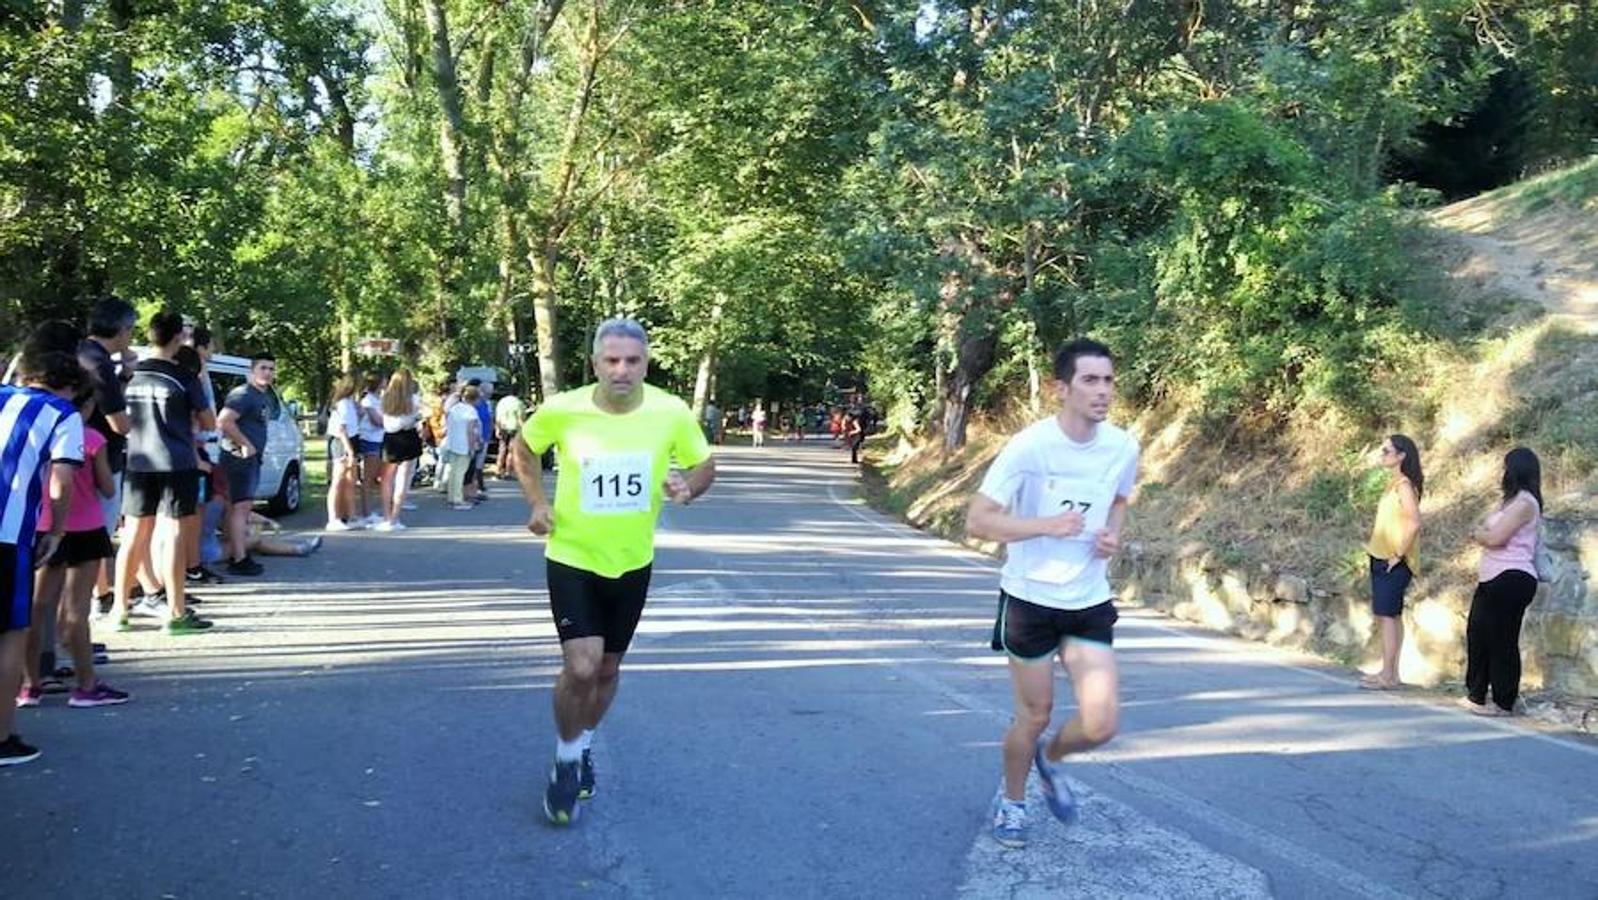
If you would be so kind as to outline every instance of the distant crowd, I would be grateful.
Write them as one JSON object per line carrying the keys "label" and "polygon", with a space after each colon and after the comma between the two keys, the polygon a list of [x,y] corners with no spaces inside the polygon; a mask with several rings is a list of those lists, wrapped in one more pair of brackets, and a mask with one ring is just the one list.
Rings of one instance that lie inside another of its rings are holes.
{"label": "distant crowd", "polygon": [[877,427],[879,416],[864,394],[853,394],[846,404],[828,406],[823,403],[773,403],[769,413],[764,400],[758,399],[724,411],[713,398],[707,401],[702,413],[702,424],[707,440],[714,444],[724,444],[728,431],[740,431],[748,434],[754,447],[763,447],[775,415],[775,434],[785,441],[803,442],[809,434],[829,436],[835,448],[850,450],[851,462],[858,464],[860,452],[866,439]]}

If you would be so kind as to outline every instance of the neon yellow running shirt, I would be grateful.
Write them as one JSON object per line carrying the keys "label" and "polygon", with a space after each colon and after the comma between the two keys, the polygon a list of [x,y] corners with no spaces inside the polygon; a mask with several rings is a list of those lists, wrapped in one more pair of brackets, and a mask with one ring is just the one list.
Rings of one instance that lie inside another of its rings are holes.
{"label": "neon yellow running shirt", "polygon": [[524,425],[520,435],[534,454],[555,447],[559,467],[553,503],[553,528],[546,547],[546,558],[611,579],[646,566],[653,561],[655,525],[664,499],[663,484],[673,464],[689,469],[709,459],[710,449],[689,407],[681,400],[648,384],[643,386],[644,396],[639,408],[624,414],[607,413],[594,403],[594,384],[559,394],[545,402]]}

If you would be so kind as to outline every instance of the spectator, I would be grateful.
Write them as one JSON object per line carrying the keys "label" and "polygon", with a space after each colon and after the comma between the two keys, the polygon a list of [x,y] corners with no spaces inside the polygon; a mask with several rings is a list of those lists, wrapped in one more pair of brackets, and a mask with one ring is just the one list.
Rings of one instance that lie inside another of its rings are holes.
{"label": "spectator", "polygon": [[1472,539],[1482,547],[1478,581],[1467,619],[1466,697],[1461,702],[1470,712],[1486,716],[1511,716],[1518,694],[1521,669],[1519,642],[1523,617],[1537,591],[1536,551],[1543,506],[1540,488],[1540,461],[1532,450],[1522,447],[1511,450],[1504,459],[1500,506],[1473,530]]}
{"label": "spectator", "polygon": [[[106,438],[93,428],[83,429],[84,464],[77,467],[62,539],[54,552],[37,571],[26,657],[27,667],[16,700],[17,707],[41,705],[44,679],[54,671],[54,653],[41,654],[41,650],[54,648],[54,632],[45,625],[58,621],[71,653],[77,686],[67,701],[71,707],[94,707],[124,703],[130,696],[96,679],[89,622],[95,579],[102,560],[114,557],[114,549],[104,526],[104,513],[99,500],[113,493],[113,480],[105,450]],[[41,510],[37,530],[42,536],[57,531],[53,506],[46,503]],[[95,401],[92,389],[81,393],[78,406],[79,416],[92,417]]]}
{"label": "spectator", "polygon": [[378,531],[404,530],[405,526],[400,520],[401,511],[407,507],[406,497],[417,460],[422,455],[422,441],[419,429],[421,397],[408,370],[400,369],[391,377],[382,397],[384,432],[383,456],[384,466],[381,495],[384,502],[384,519],[373,528]]}
{"label": "spectator", "polygon": [[381,446],[383,435],[381,400],[382,379],[376,373],[368,373],[364,378],[362,395],[358,402],[359,417],[358,422],[360,481],[360,505],[363,526],[372,526],[382,520],[381,467]]}
{"label": "spectator", "polygon": [[462,391],[461,401],[450,407],[446,417],[444,447],[445,464],[448,475],[448,498],[452,509],[459,510],[471,509],[472,505],[466,502],[463,487],[471,460],[481,441],[481,424],[475,412],[475,405],[479,397],[477,387],[469,385]]}
{"label": "spectator", "polygon": [[[209,518],[216,507],[215,493],[209,490],[211,468],[221,462],[218,444],[220,432],[212,430],[196,430],[201,474],[200,515],[195,517],[192,525],[185,520],[186,577],[190,585],[219,583],[223,580],[205,565],[201,545],[204,540],[215,540],[216,523]],[[191,364],[182,350],[175,359],[198,380],[211,408],[215,409],[214,389],[208,368],[212,353],[212,335],[205,326],[196,326],[187,332],[186,343],[195,355]]]}
{"label": "spectator", "polygon": [[1379,501],[1367,550],[1369,558],[1372,610],[1379,627],[1382,646],[1382,664],[1380,670],[1361,679],[1360,687],[1371,690],[1387,690],[1400,686],[1399,661],[1404,637],[1402,615],[1406,592],[1418,570],[1418,541],[1421,525],[1419,504],[1424,488],[1424,478],[1418,446],[1406,435],[1392,434],[1384,441],[1379,454],[1379,463],[1389,471],[1387,487]]}
{"label": "spectator", "polygon": [[491,390],[483,385],[480,379],[471,379],[468,384],[478,389],[478,398],[471,402],[479,420],[481,439],[472,457],[471,468],[467,477],[467,499],[474,502],[482,502],[488,499],[484,474],[488,444],[493,438],[493,414],[490,399]]}
{"label": "spectator", "polygon": [[[0,417],[9,422],[12,435],[25,435],[28,439],[6,441],[0,452],[0,509],[16,509],[19,514],[0,518],[0,634],[0,697],[16,697],[22,676],[28,628],[31,622],[34,560],[53,558],[64,536],[77,467],[82,465],[83,426],[81,417],[70,400],[84,383],[87,375],[74,354],[28,347],[16,367],[22,387],[0,386]],[[0,703],[0,767],[36,760],[40,752],[13,732],[15,704]],[[35,526],[42,495],[46,497],[52,513],[52,528],[40,535]]]}
{"label": "spectator", "polygon": [[703,420],[706,440],[713,444],[718,443],[718,428],[721,421],[721,411],[714,398],[709,398],[703,410]]}
{"label": "spectator", "polygon": [[332,532],[351,530],[362,526],[355,518],[355,485],[358,463],[358,434],[360,411],[354,398],[355,382],[351,374],[342,374],[333,386],[327,430],[329,438],[329,459],[330,463],[326,530]]}
{"label": "spectator", "polygon": [[[191,422],[197,417],[203,430],[215,427],[215,413],[204,405],[204,395],[197,381],[187,376],[173,361],[181,344],[182,318],[174,312],[160,312],[151,319],[149,334],[154,356],[138,364],[126,392],[131,425],[123,511],[127,526],[117,557],[115,594],[123,628],[129,627],[132,582],[142,562],[153,558],[155,573],[166,586],[165,600],[146,597],[140,613],[167,619],[167,629],[174,634],[187,634],[210,628],[212,623],[195,615],[187,606],[180,520],[197,509],[199,474]],[[161,542],[154,542],[158,524],[163,533]]]}
{"label": "spectator", "polygon": [[446,416],[448,411],[459,399],[454,380],[447,379],[440,383],[434,402],[430,405],[424,435],[431,443],[435,450],[437,462],[434,474],[435,489],[440,493],[447,493],[447,470],[446,455],[443,448],[446,428]]}
{"label": "spectator", "polygon": [[496,403],[494,416],[498,442],[498,450],[496,462],[496,473],[501,480],[509,480],[514,478],[514,466],[515,454],[510,452],[511,442],[520,432],[521,427],[527,416],[527,409],[513,387],[511,391]]}
{"label": "spectator", "polygon": [[228,394],[217,422],[222,434],[223,470],[227,478],[229,505],[227,529],[229,556],[227,572],[240,576],[259,576],[265,569],[248,554],[247,535],[249,517],[258,493],[262,464],[262,454],[267,448],[268,422],[275,417],[278,401],[273,388],[276,372],[275,356],[265,352],[252,355],[248,380]]}
{"label": "spectator", "polygon": [[767,421],[767,412],[761,400],[757,399],[751,413],[751,431],[753,447],[763,447]]}
{"label": "spectator", "polygon": [[[137,316],[133,306],[120,298],[109,296],[98,301],[91,310],[88,322],[89,335],[80,345],[77,352],[80,363],[88,370],[95,401],[95,414],[86,424],[98,431],[106,438],[105,455],[112,473],[113,494],[101,500],[106,530],[114,539],[120,523],[123,473],[126,467],[127,434],[131,428],[124,391],[124,382],[118,371],[118,364],[130,347]],[[111,608],[114,563],[108,560],[102,563],[96,580],[97,614],[108,615]]]}

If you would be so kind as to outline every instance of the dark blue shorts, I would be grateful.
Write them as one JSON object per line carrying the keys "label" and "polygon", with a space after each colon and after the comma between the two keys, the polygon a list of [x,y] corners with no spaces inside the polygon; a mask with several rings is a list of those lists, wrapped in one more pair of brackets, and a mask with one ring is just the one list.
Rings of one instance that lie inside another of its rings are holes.
{"label": "dark blue shorts", "polygon": [[4,592],[0,597],[0,633],[28,628],[31,621],[31,608],[34,582],[30,547],[20,547],[14,544],[0,543],[0,591]]}
{"label": "dark blue shorts", "polygon": [[1370,561],[1370,571],[1372,602],[1372,608],[1375,615],[1380,616],[1398,617],[1402,615],[1406,591],[1414,576],[1406,562],[1400,561],[1396,566],[1389,568],[1387,561],[1371,556]]}

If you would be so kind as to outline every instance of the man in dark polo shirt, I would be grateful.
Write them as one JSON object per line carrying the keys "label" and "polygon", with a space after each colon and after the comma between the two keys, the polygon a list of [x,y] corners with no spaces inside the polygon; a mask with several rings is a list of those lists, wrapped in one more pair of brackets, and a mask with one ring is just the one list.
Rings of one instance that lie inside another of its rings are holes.
{"label": "man in dark polo shirt", "polygon": [[[157,548],[153,561],[156,576],[166,587],[166,603],[145,607],[167,617],[167,631],[173,634],[189,634],[212,627],[186,607],[185,564],[180,521],[197,510],[199,474],[193,429],[195,420],[203,430],[215,428],[216,418],[199,383],[172,361],[182,344],[183,320],[176,312],[164,311],[152,317],[148,339],[155,349],[152,357],[139,363],[125,392],[131,424],[122,513],[126,520],[117,559],[115,596],[123,627],[129,627],[129,596],[139,565]],[[152,541],[158,526],[164,533],[161,542]]]}
{"label": "man in dark polo shirt", "polygon": [[125,468],[127,440],[130,425],[122,383],[117,371],[117,358],[130,346],[137,316],[133,306],[120,298],[108,297],[96,302],[88,321],[89,335],[78,348],[79,361],[87,371],[96,402],[94,414],[86,424],[101,432],[107,442],[105,450],[116,484],[116,493],[104,503],[108,530],[114,533],[116,520],[120,515],[121,475]]}
{"label": "man in dark polo shirt", "polygon": [[261,453],[266,449],[269,416],[276,411],[277,399],[271,388],[275,378],[275,357],[266,353],[252,354],[249,380],[227,395],[217,422],[222,433],[223,465],[228,484],[230,508],[228,524],[229,560],[226,570],[233,575],[258,576],[264,568],[247,554],[249,517],[258,491],[262,464]]}

